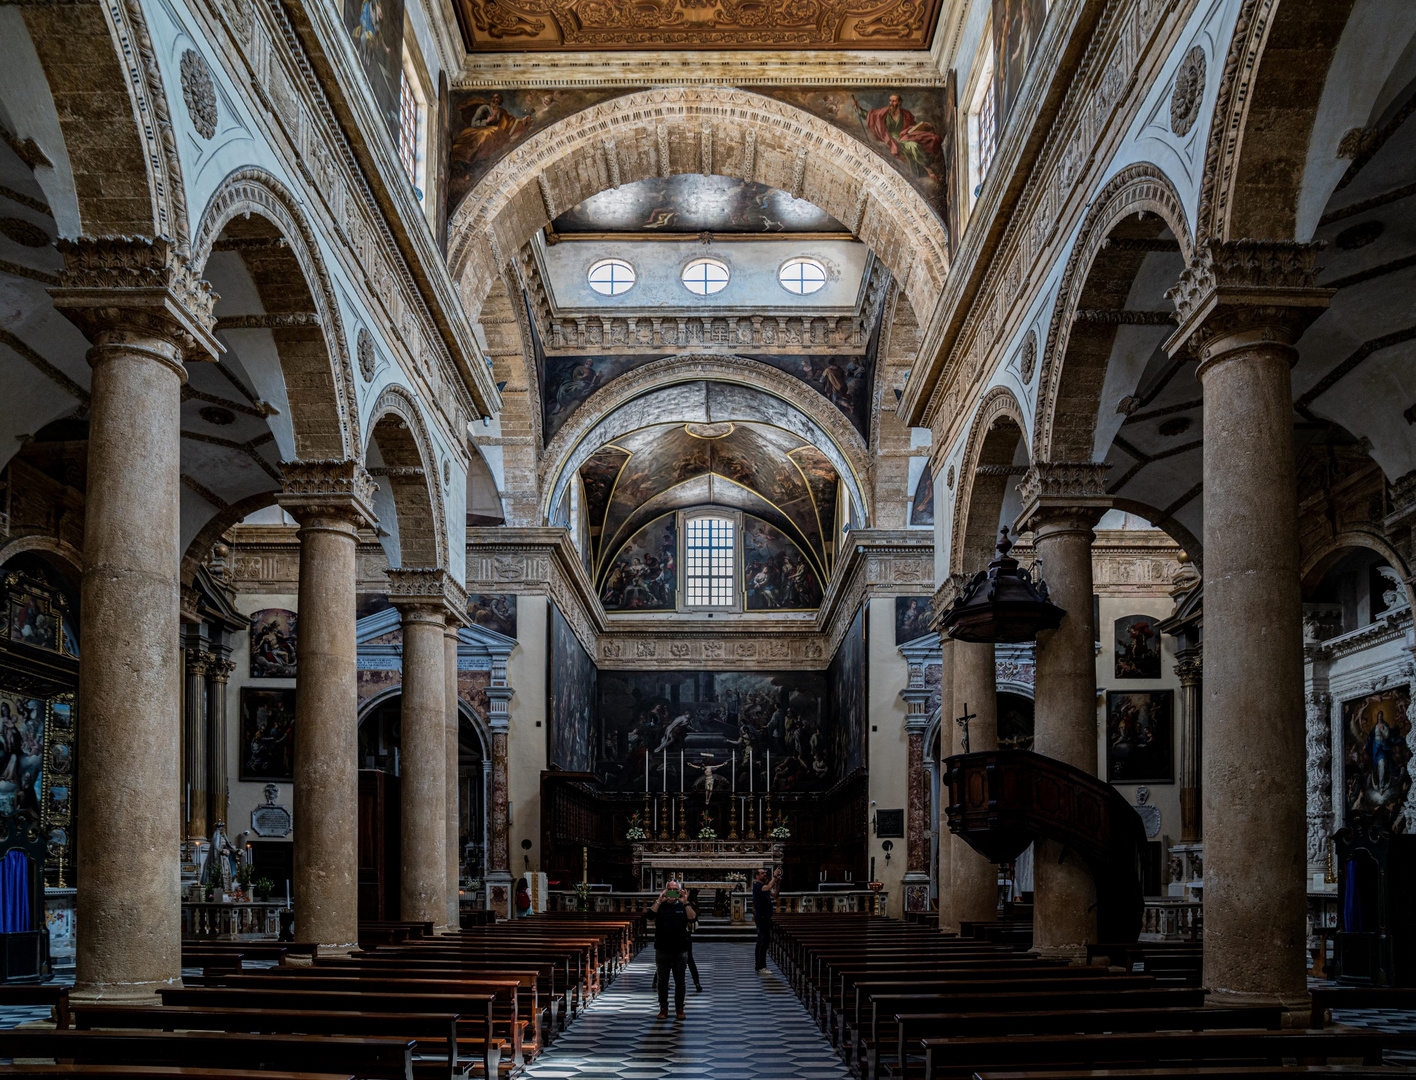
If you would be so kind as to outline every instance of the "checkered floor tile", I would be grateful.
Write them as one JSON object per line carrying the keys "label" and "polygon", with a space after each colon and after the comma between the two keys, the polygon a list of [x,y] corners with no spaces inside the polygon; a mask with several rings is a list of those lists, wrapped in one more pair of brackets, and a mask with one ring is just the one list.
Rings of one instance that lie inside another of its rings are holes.
{"label": "checkered floor tile", "polygon": [[851,1076],[809,1017],[775,966],[760,975],[753,970],[753,945],[702,942],[693,949],[704,987],[702,994],[688,988],[685,1020],[657,1020],[657,995],[652,989],[654,952],[651,944],[527,1071],[528,1080],[661,1080],[741,1080],[752,1075],[784,1080],[844,1080]]}

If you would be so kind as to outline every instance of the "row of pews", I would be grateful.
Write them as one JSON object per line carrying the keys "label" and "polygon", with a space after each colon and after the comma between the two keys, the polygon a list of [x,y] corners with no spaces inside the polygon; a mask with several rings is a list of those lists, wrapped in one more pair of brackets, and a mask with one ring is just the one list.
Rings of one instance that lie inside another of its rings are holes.
{"label": "row of pews", "polygon": [[314,948],[266,942],[203,943],[183,949],[183,968],[200,968],[203,974],[161,991],[161,1006],[73,1003],[61,987],[4,987],[0,1003],[50,1006],[53,1024],[0,1030],[0,1056],[16,1063],[0,1066],[0,1077],[186,1077],[192,1080],[229,1080],[258,1073],[262,1080],[484,1080],[511,1077],[540,1054],[635,955],[644,941],[643,917],[558,913],[506,923],[473,918],[459,932],[434,936],[430,922],[361,924],[359,949],[349,955],[323,956]]}
{"label": "row of pews", "polygon": [[965,926],[959,936],[942,935],[935,926],[855,915],[779,916],[774,924],[772,954],[797,995],[853,1073],[865,1080],[1078,1080],[1088,1078],[1164,1080],[1302,1076],[1371,1080],[1381,1077],[1416,1077],[1416,1068],[1384,1065],[1388,1053],[1416,1051],[1416,1034],[1332,1025],[1331,1008],[1411,1008],[1416,1002],[1411,991],[1316,990],[1311,1014],[1292,1015],[1275,1006],[1214,1004],[1201,986],[1199,948],[1192,943],[1094,946],[1089,966],[1032,957],[1025,922]]}

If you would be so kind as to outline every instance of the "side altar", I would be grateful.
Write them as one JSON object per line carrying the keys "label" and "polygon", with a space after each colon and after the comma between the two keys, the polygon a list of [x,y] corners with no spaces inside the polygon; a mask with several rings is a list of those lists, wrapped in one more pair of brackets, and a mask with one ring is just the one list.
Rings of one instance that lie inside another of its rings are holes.
{"label": "side altar", "polygon": [[[735,887],[745,888],[758,868],[770,869],[783,862],[784,844],[782,840],[695,840],[650,839],[633,842],[633,870],[643,890],[656,892],[675,876],[690,888],[731,890]],[[729,874],[742,875],[736,880],[729,878]]]}

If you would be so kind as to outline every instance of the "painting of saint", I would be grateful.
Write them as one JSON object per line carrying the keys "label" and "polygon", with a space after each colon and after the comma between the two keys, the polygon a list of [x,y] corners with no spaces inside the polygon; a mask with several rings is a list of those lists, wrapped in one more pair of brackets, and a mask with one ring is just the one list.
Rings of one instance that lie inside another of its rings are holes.
{"label": "painting of saint", "polygon": [[874,362],[873,355],[754,355],[750,358],[773,366],[806,382],[834,404],[863,435],[867,434],[869,418],[869,398]]}
{"label": "painting of saint", "polygon": [[606,611],[675,611],[677,600],[677,527],[675,514],[667,514],[646,525],[621,547],[610,562],[601,587],[600,598]]}
{"label": "painting of saint", "polygon": [[52,609],[49,603],[32,594],[26,593],[11,601],[10,610],[10,634],[11,640],[44,649],[59,651],[60,647],[62,617]]}
{"label": "painting of saint", "polygon": [[47,708],[42,700],[6,693],[0,695],[0,818],[28,815],[38,818],[41,811],[41,783],[44,742],[44,730]]}
{"label": "painting of saint", "polygon": [[1108,691],[1107,726],[1107,781],[1113,783],[1174,783],[1173,690],[1154,691]]}
{"label": "painting of saint", "polygon": [[934,632],[930,627],[933,620],[932,598],[927,596],[905,596],[895,598],[896,632],[896,645],[915,640]]}
{"label": "painting of saint", "polygon": [[797,545],[770,524],[754,517],[744,516],[743,545],[744,560],[743,585],[746,608],[750,611],[771,610],[808,610],[818,608],[822,600],[822,589],[817,575]]}
{"label": "painting of saint", "polygon": [[468,596],[468,615],[474,625],[479,626],[514,639],[517,632],[517,599],[515,594],[489,594],[473,593]]}
{"label": "painting of saint", "polygon": [[291,782],[293,778],[293,734],[296,693],[294,689],[262,689],[243,687],[240,692],[240,762],[239,779],[244,780],[269,780]]}
{"label": "painting of saint", "polygon": [[402,57],[404,0],[344,0],[344,20],[346,29],[350,34],[379,108],[395,139],[399,126],[399,111],[403,76]]}
{"label": "painting of saint", "polygon": [[1047,0],[993,0],[994,78],[998,126],[1000,130],[1009,113],[1026,74],[1033,50],[1047,15]]}
{"label": "painting of saint", "polygon": [[660,358],[656,356],[612,355],[572,355],[546,356],[543,395],[543,438],[548,443],[575,409],[601,386],[627,371]]}
{"label": "painting of saint", "polygon": [[861,124],[876,143],[882,144],[892,158],[907,165],[914,178],[926,177],[937,181],[940,177],[934,170],[942,155],[942,134],[928,121],[917,120],[914,113],[904,107],[902,95],[890,92],[886,105],[870,108],[864,105],[853,95],[851,100]]}
{"label": "painting of saint", "polygon": [[250,677],[255,678],[296,678],[297,614],[282,608],[260,609],[251,614],[249,629],[250,655]]}
{"label": "painting of saint", "polygon": [[592,706],[596,696],[597,668],[556,604],[551,604],[551,654],[549,760],[552,765],[567,771],[589,771],[595,768]]}
{"label": "painting of saint", "polygon": [[864,623],[864,608],[857,611],[827,671],[832,709],[833,734],[838,744],[836,756],[841,763],[841,775],[846,776],[868,763],[865,716],[866,685]]}
{"label": "painting of saint", "polygon": [[1410,696],[1408,688],[1404,687],[1375,693],[1343,704],[1347,823],[1352,826],[1368,825],[1399,832],[1406,829],[1404,805],[1412,783],[1407,767],[1412,754],[1407,741],[1412,727],[1408,715]]}
{"label": "painting of saint", "polygon": [[1131,615],[1116,620],[1114,626],[1115,648],[1115,678],[1120,679],[1161,679],[1161,632],[1157,629],[1155,617],[1145,615]]}
{"label": "painting of saint", "polygon": [[934,524],[934,489],[932,472],[926,465],[918,481],[911,506],[910,519],[909,524],[913,526],[928,526]]}

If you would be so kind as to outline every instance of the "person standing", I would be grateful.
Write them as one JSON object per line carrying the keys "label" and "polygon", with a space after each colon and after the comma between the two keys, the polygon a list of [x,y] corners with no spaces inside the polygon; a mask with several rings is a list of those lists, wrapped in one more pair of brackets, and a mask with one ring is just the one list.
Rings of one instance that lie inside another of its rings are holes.
{"label": "person standing", "polygon": [[769,877],[765,868],[759,868],[756,872],[752,891],[754,919],[757,935],[755,965],[757,972],[764,972],[767,968],[767,953],[770,942],[774,904],[781,890],[782,869],[778,865]]}
{"label": "person standing", "polygon": [[668,1014],[669,979],[674,978],[676,1018],[684,1019],[685,987],[685,972],[689,947],[688,923],[697,917],[697,913],[687,901],[686,893],[677,879],[671,879],[649,910],[655,919],[656,974],[659,999],[658,1019],[666,1019]]}

